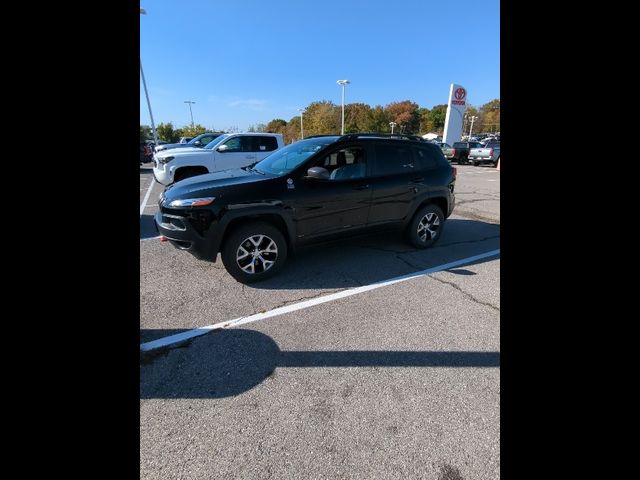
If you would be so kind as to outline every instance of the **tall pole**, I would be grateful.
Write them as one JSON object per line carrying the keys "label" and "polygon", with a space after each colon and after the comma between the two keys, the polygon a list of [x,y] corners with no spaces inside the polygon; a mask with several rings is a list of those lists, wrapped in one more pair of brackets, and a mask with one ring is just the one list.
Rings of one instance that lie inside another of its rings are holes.
{"label": "tall pole", "polygon": [[344,106],[345,90],[345,86],[350,83],[352,83],[348,80],[338,80],[337,83],[338,84],[342,86],[342,120],[341,135],[344,135]]}
{"label": "tall pole", "polygon": [[188,101],[183,102],[189,104],[189,108],[191,117],[191,125],[192,129],[194,127],[194,123],[193,118],[192,109],[191,105],[197,103],[193,101],[188,100],[190,101]]}
{"label": "tall pole", "polygon": [[[140,70],[147,103],[149,111],[151,122],[153,136],[155,145],[158,145],[158,140],[151,108],[151,105],[147,89],[146,82],[143,71],[141,60],[140,61]],[[146,16],[146,11],[142,8],[140,8],[140,14],[145,14]]]}
{"label": "tall pole", "polygon": [[471,122],[469,134],[469,142],[471,139],[472,132],[474,120],[478,118],[475,116],[471,116],[470,118]]}
{"label": "tall pole", "polygon": [[391,134],[395,133],[394,132],[394,127],[398,124],[395,122],[390,122],[389,124],[391,127]]}
{"label": "tall pole", "polygon": [[300,118],[301,128],[301,139],[304,139],[303,122],[303,109],[299,109],[297,110],[301,112]]}

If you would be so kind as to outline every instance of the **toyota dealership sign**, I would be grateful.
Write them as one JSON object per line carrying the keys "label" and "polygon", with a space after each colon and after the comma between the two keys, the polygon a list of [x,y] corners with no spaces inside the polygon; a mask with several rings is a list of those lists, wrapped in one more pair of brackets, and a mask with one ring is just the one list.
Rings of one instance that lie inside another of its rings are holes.
{"label": "toyota dealership sign", "polygon": [[467,92],[465,88],[459,85],[451,84],[450,88],[448,106],[446,114],[445,125],[444,129],[443,142],[451,145],[455,142],[460,141],[462,137],[463,121],[464,112],[467,106]]}

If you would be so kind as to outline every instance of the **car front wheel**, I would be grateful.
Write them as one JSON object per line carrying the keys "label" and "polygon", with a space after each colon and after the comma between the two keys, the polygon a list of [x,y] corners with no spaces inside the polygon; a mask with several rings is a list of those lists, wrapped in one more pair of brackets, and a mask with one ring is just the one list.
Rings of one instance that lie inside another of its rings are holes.
{"label": "car front wheel", "polygon": [[283,266],[287,257],[287,246],[284,236],[276,227],[268,223],[260,222],[254,222],[242,226],[232,232],[226,240],[221,253],[223,263],[228,272],[238,281],[242,283],[251,283],[271,277]]}
{"label": "car front wheel", "polygon": [[415,247],[423,249],[432,245],[440,238],[445,218],[441,209],[437,206],[433,204],[428,204],[418,211],[409,225],[407,233],[410,243]]}

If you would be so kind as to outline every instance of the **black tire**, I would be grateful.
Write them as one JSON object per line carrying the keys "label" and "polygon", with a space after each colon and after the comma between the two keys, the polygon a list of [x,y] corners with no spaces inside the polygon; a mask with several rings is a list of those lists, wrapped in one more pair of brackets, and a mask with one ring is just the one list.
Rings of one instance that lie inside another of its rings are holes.
{"label": "black tire", "polygon": [[182,168],[178,170],[174,176],[174,182],[178,182],[184,179],[195,176],[201,174],[201,172],[195,169],[189,168]]}
{"label": "black tire", "polygon": [[473,165],[476,167],[480,166],[481,163],[479,161],[475,161],[474,160]]}
{"label": "black tire", "polygon": [[[287,243],[282,233],[274,225],[264,222],[252,222],[243,225],[234,230],[226,237],[221,252],[222,261],[226,269],[238,282],[247,284],[259,281],[273,276],[285,263],[287,256]],[[257,256],[252,255],[254,251],[263,252]],[[241,249],[247,252],[244,256]],[[249,270],[254,270],[253,274]]]}
{"label": "black tire", "polygon": [[444,224],[445,218],[441,209],[436,204],[428,204],[417,211],[412,220],[407,228],[407,235],[410,243],[417,248],[423,249],[431,246],[440,238]]}
{"label": "black tire", "polygon": [[467,160],[468,160],[466,156],[461,156],[459,159],[458,163],[459,165],[463,165],[467,164]]}

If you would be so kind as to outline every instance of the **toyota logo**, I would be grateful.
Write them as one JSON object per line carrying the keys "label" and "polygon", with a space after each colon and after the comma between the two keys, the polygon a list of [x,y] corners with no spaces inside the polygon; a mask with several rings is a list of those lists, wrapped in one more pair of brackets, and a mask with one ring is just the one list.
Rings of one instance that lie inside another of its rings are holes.
{"label": "toyota logo", "polygon": [[457,100],[461,100],[465,98],[466,94],[466,93],[465,89],[460,87],[455,90],[455,97]]}

